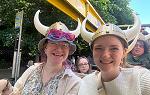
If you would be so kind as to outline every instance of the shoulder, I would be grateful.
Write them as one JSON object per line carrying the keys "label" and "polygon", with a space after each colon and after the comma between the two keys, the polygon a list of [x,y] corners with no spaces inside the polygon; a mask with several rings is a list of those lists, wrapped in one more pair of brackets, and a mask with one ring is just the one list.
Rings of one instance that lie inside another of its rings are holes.
{"label": "shoulder", "polygon": [[89,85],[92,89],[94,86],[94,88],[99,86],[97,85],[101,83],[99,83],[101,80],[100,81],[101,77],[100,79],[101,73],[98,71],[96,71],[84,77],[82,81],[83,81],[82,84],[87,85],[89,88]]}
{"label": "shoulder", "polygon": [[147,72],[150,72],[149,70],[143,67],[139,66],[134,66],[131,68],[121,68],[121,70],[123,73],[127,73],[134,74],[134,73],[140,75]]}
{"label": "shoulder", "polygon": [[85,81],[90,81],[88,80],[92,81],[99,76],[100,72],[98,71],[96,71],[92,73],[87,75],[82,79]]}
{"label": "shoulder", "polygon": [[78,77],[83,78],[87,75],[89,74],[80,73],[76,72],[74,72]]}
{"label": "shoulder", "polygon": [[63,78],[66,79],[66,78],[72,81],[81,81],[81,78],[76,75],[72,70],[67,68],[67,70],[66,68],[64,74]]}
{"label": "shoulder", "polygon": [[20,88],[20,85],[22,88],[24,84],[30,75],[31,75],[34,70],[37,70],[35,69],[39,67],[43,65],[40,63],[39,64],[35,64],[29,67],[22,75],[17,81],[14,86],[15,87]]}
{"label": "shoulder", "polygon": [[136,69],[136,72],[138,72],[137,75],[138,73],[139,84],[141,89],[142,95],[150,95],[150,71],[148,69],[144,68],[139,68],[141,69]]}
{"label": "shoulder", "polygon": [[21,77],[27,74],[28,75],[29,74],[37,68],[43,65],[41,64],[43,63],[35,63],[35,64],[31,66],[26,70],[25,71],[22,75]]}
{"label": "shoulder", "polygon": [[140,68],[137,68],[135,69],[137,73],[138,71],[138,74],[141,80],[146,80],[144,79],[149,80],[150,83],[150,70],[147,69],[143,67]]}
{"label": "shoulder", "polygon": [[100,80],[99,75],[100,77],[100,72],[96,71],[97,72],[94,72],[84,77],[81,83],[81,85],[79,91],[79,95],[98,95],[98,88],[100,83],[98,82],[100,82],[99,78]]}
{"label": "shoulder", "polygon": [[121,71],[124,76],[131,76],[135,79],[139,80],[148,79],[150,82],[150,71],[147,69],[143,67],[139,66],[135,66],[132,68],[122,68]]}
{"label": "shoulder", "polygon": [[[65,69],[64,75],[63,76],[59,82],[58,91],[58,92],[62,93],[62,91],[65,91],[65,95],[67,94],[68,95],[77,95],[74,93],[77,93],[81,83],[81,78],[75,75],[73,71],[70,69]],[[63,87],[65,88],[62,88]]]}
{"label": "shoulder", "polygon": [[35,69],[43,65],[40,63],[39,64],[35,64],[31,66],[23,73],[21,77],[24,76],[31,74]]}

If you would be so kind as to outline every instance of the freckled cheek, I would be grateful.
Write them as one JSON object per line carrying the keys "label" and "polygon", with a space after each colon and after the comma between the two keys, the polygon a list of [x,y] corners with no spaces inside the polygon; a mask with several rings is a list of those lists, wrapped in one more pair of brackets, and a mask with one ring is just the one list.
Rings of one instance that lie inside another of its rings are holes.
{"label": "freckled cheek", "polygon": [[70,49],[67,49],[65,50],[66,54],[69,54]]}
{"label": "freckled cheek", "polygon": [[93,50],[93,58],[95,58],[95,61],[96,59],[98,62],[101,57],[102,56],[102,52],[101,51]]}
{"label": "freckled cheek", "polygon": [[116,62],[120,62],[118,63],[122,62],[124,56],[122,55],[124,54],[114,54],[113,57],[114,60],[116,60]]}

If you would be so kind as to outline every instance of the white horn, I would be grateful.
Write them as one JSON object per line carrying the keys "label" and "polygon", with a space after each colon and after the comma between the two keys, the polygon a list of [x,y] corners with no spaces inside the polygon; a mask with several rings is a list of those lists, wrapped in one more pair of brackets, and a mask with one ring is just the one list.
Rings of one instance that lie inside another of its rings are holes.
{"label": "white horn", "polygon": [[145,40],[149,40],[150,38],[150,34],[146,35],[145,36]]}
{"label": "white horn", "polygon": [[87,31],[85,26],[86,24],[87,18],[88,20],[89,15],[87,15],[87,16],[83,21],[81,27],[81,35],[84,40],[89,43],[92,41],[92,36],[93,38],[94,33],[90,32]]}
{"label": "white horn", "polygon": [[79,17],[78,20],[78,25],[76,29],[72,31],[69,32],[73,34],[75,35],[75,38],[79,36],[80,32],[81,24]]}
{"label": "white horn", "polygon": [[123,30],[125,33],[127,37],[127,40],[128,42],[135,38],[135,37],[139,32],[140,34],[141,23],[139,17],[134,13],[132,13],[132,14],[134,18],[134,24],[132,28],[125,30]]}
{"label": "white horn", "polygon": [[139,38],[139,34],[138,33],[133,41],[128,47],[126,54],[130,52],[134,47],[136,43]]}
{"label": "white horn", "polygon": [[141,40],[145,40],[145,35],[144,35],[141,33],[139,33],[139,38],[137,39]]}
{"label": "white horn", "polygon": [[43,35],[45,36],[49,27],[45,26],[42,24],[41,23],[39,20],[39,14],[40,10],[38,10],[35,15],[34,18],[34,23],[35,27],[38,31],[39,32]]}

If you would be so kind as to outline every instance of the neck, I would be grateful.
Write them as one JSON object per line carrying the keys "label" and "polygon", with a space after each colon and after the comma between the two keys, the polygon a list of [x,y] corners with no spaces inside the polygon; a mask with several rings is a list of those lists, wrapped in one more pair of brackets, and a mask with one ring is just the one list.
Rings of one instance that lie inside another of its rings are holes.
{"label": "neck", "polygon": [[46,64],[45,62],[45,66],[44,64],[43,69],[47,71],[48,74],[48,72],[51,73],[55,73],[60,71],[64,68],[63,65],[64,64],[51,64],[47,62]]}
{"label": "neck", "polygon": [[101,76],[103,81],[106,82],[110,81],[116,78],[120,73],[120,68],[116,69],[118,68],[114,69],[112,72],[112,70],[105,72],[101,71]]}
{"label": "neck", "polygon": [[64,68],[62,64],[55,64],[45,63],[44,67],[43,65],[42,74],[42,80],[44,85],[46,85],[49,81],[49,79],[50,81],[52,77],[53,77],[64,69]]}

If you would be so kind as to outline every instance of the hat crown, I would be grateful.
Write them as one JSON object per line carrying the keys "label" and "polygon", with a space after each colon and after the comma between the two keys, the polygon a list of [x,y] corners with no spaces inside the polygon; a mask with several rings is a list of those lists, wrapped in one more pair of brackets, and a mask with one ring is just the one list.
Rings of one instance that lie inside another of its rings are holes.
{"label": "hat crown", "polygon": [[52,29],[60,30],[64,32],[69,33],[69,30],[65,24],[61,22],[56,22],[50,26],[48,30],[48,31]]}
{"label": "hat crown", "polygon": [[134,18],[134,22],[133,26],[129,29],[125,30],[123,30],[117,26],[113,24],[108,24],[99,26],[96,32],[92,33],[93,32],[88,32],[85,27],[86,22],[89,18],[89,16],[86,17],[83,21],[81,27],[81,35],[84,40],[89,43],[91,43],[98,37],[100,37],[104,35],[115,35],[120,37],[126,41],[126,44],[133,39],[135,40],[128,46],[127,54],[132,48],[133,48],[138,38],[139,32],[140,32],[141,24],[140,20],[136,14],[134,13],[132,14]]}
{"label": "hat crown", "polygon": [[111,34],[113,34],[119,36],[124,39],[126,40],[127,39],[125,33],[116,25],[110,23],[100,26],[94,34],[92,40],[93,40],[102,35]]}

